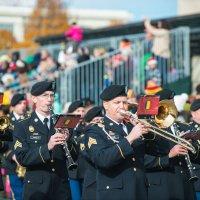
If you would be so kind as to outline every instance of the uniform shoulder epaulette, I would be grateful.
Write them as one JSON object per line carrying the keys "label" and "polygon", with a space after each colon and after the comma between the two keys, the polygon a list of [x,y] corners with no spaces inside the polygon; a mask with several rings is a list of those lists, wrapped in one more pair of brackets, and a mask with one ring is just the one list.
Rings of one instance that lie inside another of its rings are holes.
{"label": "uniform shoulder epaulette", "polygon": [[104,127],[104,122],[102,118],[101,120],[100,120],[97,122],[91,122],[90,125],[92,126],[96,125],[100,127],[100,128]]}
{"label": "uniform shoulder epaulette", "polygon": [[19,120],[19,122],[25,121],[26,120],[30,118],[31,116],[32,115],[28,115],[26,116],[22,119]]}

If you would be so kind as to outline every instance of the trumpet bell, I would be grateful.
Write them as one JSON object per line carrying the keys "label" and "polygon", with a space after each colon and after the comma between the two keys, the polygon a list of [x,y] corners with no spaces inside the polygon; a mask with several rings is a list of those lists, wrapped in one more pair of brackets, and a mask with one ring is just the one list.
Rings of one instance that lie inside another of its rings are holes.
{"label": "trumpet bell", "polygon": [[158,109],[158,113],[155,117],[155,123],[159,126],[157,127],[163,128],[167,128],[171,126],[174,122],[176,119],[178,115],[178,112],[176,107],[173,101],[171,100],[164,100],[160,101]]}

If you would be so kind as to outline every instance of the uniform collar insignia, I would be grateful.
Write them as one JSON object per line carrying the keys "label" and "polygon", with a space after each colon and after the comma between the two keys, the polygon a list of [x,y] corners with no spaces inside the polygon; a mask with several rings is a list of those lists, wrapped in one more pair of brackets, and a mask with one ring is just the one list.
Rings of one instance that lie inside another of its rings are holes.
{"label": "uniform collar insignia", "polygon": [[[118,135],[112,131],[109,131],[108,133],[111,138],[113,138],[113,139],[118,141],[119,139],[119,135]],[[108,139],[110,139],[109,137]]]}
{"label": "uniform collar insignia", "polygon": [[34,128],[34,127],[30,125],[29,127],[29,131],[32,133],[33,133],[35,129]]}
{"label": "uniform collar insignia", "polygon": [[15,121],[15,117],[12,117],[11,120],[14,121]]}
{"label": "uniform collar insignia", "polygon": [[108,124],[111,126],[113,126],[113,123],[111,122]]}
{"label": "uniform collar insignia", "polygon": [[109,135],[111,136],[115,136],[115,133],[113,131],[109,131]]}
{"label": "uniform collar insignia", "polygon": [[34,121],[37,122],[38,122],[38,118],[35,118]]}

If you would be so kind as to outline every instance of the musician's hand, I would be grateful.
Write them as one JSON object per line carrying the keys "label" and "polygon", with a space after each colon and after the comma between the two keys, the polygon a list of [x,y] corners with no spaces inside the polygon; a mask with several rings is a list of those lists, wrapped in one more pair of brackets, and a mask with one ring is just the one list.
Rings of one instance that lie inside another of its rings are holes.
{"label": "musician's hand", "polygon": [[177,144],[178,145],[175,145],[170,151],[168,155],[170,159],[171,158],[182,155],[186,155],[188,152],[188,150],[182,146]]}
{"label": "musician's hand", "polygon": [[63,134],[59,132],[60,133],[56,133],[50,137],[50,139],[48,143],[48,149],[51,150],[57,145],[62,144],[66,141],[68,136],[66,135],[68,134]]}
{"label": "musician's hand", "polygon": [[57,131],[57,133],[60,133],[66,136],[66,140],[68,140],[70,135],[69,130],[66,128],[58,128]]}
{"label": "musician's hand", "polygon": [[138,116],[135,114],[133,114],[132,117],[131,116],[129,120],[132,125],[136,126],[136,125],[138,122]]}
{"label": "musician's hand", "polygon": [[12,157],[12,159],[18,166],[19,164],[16,158],[16,157],[15,153]]}
{"label": "musician's hand", "polygon": [[142,137],[142,135],[147,133],[149,132],[149,128],[143,124],[139,123],[135,125],[128,136],[126,137],[129,143],[132,144],[134,140],[138,139],[138,138]]}

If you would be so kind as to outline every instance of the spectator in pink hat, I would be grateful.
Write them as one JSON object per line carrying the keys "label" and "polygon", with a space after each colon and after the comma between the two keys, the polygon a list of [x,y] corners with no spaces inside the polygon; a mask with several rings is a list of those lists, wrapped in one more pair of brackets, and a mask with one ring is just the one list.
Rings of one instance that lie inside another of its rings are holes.
{"label": "spectator in pink hat", "polygon": [[66,30],[64,34],[69,43],[69,47],[71,47],[72,44],[73,50],[74,51],[76,51],[79,44],[83,39],[83,29],[74,22],[68,30]]}

